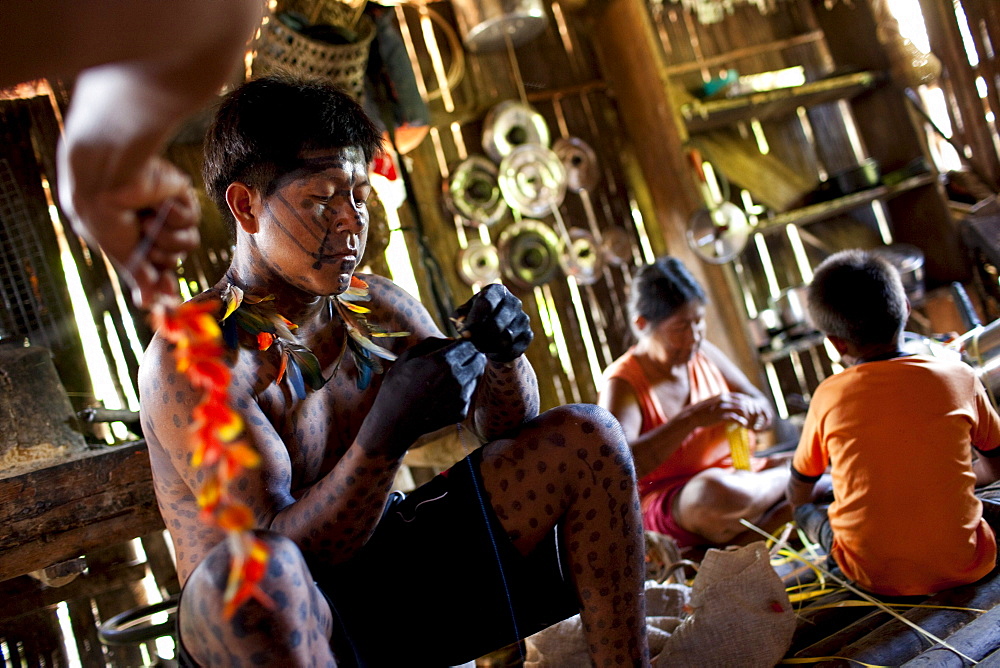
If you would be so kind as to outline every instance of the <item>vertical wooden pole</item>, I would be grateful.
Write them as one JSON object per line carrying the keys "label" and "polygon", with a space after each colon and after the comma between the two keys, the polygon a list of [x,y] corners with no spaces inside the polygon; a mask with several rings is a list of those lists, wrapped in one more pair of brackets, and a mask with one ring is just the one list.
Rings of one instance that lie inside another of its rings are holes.
{"label": "vertical wooden pole", "polygon": [[[963,156],[986,183],[995,188],[1000,187],[1000,159],[985,117],[984,101],[978,94],[977,78],[982,76],[984,86],[995,105],[997,100],[997,82],[989,75],[996,75],[997,58],[995,54],[990,58],[995,42],[990,49],[983,44],[983,36],[978,29],[980,17],[987,28],[992,27],[994,36],[1000,38],[1000,26],[992,21],[1000,20],[1000,14],[994,1],[978,2],[966,0],[959,4],[965,8],[971,34],[980,62],[977,68],[971,67],[960,32],[954,4],[951,0],[920,0],[931,50],[942,61],[943,69],[940,83],[957,108],[951,110],[954,137],[970,149],[971,155]],[[1000,108],[994,106],[993,113],[1000,113]]]}
{"label": "vertical wooden pole", "polygon": [[686,243],[687,219],[702,206],[697,185],[685,159],[684,142],[686,133],[675,113],[669,78],[665,72],[658,38],[643,0],[612,0],[596,7],[591,17],[592,31],[601,36],[594,44],[609,86],[615,93],[624,133],[635,148],[635,160],[639,169],[630,174],[640,205],[648,207],[644,212],[655,254],[669,253],[681,259],[702,283],[710,296],[706,320],[709,338],[725,352],[753,379],[760,377],[760,369],[750,343],[743,310],[735,301],[725,267],[708,265],[695,256]]}

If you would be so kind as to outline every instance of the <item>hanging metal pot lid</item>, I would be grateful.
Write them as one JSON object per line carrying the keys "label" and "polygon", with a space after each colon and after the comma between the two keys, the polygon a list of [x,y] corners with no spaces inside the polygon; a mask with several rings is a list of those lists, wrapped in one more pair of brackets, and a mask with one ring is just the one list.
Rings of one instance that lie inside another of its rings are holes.
{"label": "hanging metal pot lid", "polygon": [[581,228],[573,228],[568,231],[567,243],[564,243],[560,257],[560,264],[563,270],[568,275],[574,277],[580,285],[590,285],[596,282],[603,270],[604,264],[603,252],[591,233]]}
{"label": "hanging metal pot lid", "polygon": [[523,288],[533,288],[549,282],[559,271],[559,240],[554,230],[543,222],[535,220],[522,220],[508,226],[500,236],[498,245],[503,273],[514,284]]}
{"label": "hanging metal pot lid", "polygon": [[539,218],[546,216],[562,203],[566,190],[566,174],[562,163],[552,150],[540,145],[526,144],[516,148],[502,160],[499,170],[498,182],[502,193],[509,206],[526,217]]}
{"label": "hanging metal pot lid", "polygon": [[686,236],[690,247],[701,259],[711,264],[723,264],[732,260],[744,249],[753,230],[744,212],[733,203],[726,201],[713,208],[702,208],[693,215],[689,222]]}
{"label": "hanging metal pot lid", "polygon": [[497,280],[500,276],[500,261],[497,247],[472,238],[468,243],[467,247],[460,251],[458,259],[458,272],[463,281],[470,286],[478,284],[491,283]]}
{"label": "hanging metal pot lid", "polygon": [[514,148],[527,144],[541,145],[547,148],[550,146],[550,132],[544,117],[530,106],[515,100],[506,100],[494,106],[488,113],[484,122],[482,143],[485,153],[497,163],[512,152]]}
{"label": "hanging metal pot lid", "polygon": [[553,150],[562,162],[567,174],[567,186],[571,192],[590,191],[598,184],[600,174],[598,167],[596,153],[592,147],[577,136],[557,139],[553,146]]}
{"label": "hanging metal pot lid", "polygon": [[502,50],[508,43],[515,48],[536,37],[546,28],[548,21],[544,3],[540,0],[505,0],[501,1],[465,0],[453,0],[452,4],[460,33],[467,50],[476,53]]}
{"label": "hanging metal pot lid", "polygon": [[626,230],[620,227],[612,227],[603,231],[603,239],[601,244],[601,248],[606,262],[613,265],[618,266],[629,263],[633,260],[633,247],[631,238]]}
{"label": "hanging metal pot lid", "polygon": [[501,193],[498,181],[497,166],[483,156],[471,156],[453,168],[449,179],[443,183],[443,192],[446,205],[450,211],[476,225],[492,225],[501,220],[508,210],[508,206]]}

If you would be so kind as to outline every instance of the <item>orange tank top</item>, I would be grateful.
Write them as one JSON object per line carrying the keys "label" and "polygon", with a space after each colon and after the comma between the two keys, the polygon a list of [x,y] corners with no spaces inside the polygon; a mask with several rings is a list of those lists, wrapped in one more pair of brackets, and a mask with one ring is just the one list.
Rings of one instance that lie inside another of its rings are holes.
{"label": "orange tank top", "polygon": [[[708,468],[732,466],[730,451],[724,423],[707,427],[694,429],[675,452],[654,470],[639,481],[640,494],[645,495],[667,486],[679,479],[686,479]],[[632,348],[609,366],[604,375],[606,380],[616,378],[623,380],[631,386],[639,403],[642,417],[641,434],[668,422],[667,418]],[[729,391],[729,387],[717,366],[699,350],[687,364],[690,391],[686,405],[691,405]]]}

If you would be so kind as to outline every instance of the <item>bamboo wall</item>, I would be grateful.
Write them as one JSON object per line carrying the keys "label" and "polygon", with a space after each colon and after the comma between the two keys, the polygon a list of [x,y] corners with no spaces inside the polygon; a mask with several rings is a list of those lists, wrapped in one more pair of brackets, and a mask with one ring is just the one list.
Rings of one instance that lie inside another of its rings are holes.
{"label": "bamboo wall", "polygon": [[[888,63],[878,49],[853,47],[850,33],[873,23],[859,2],[837,4],[829,14],[821,2],[780,2],[780,11],[765,16],[744,6],[717,25],[699,25],[678,3],[610,0],[583,7],[570,2],[546,4],[548,27],[540,36],[519,48],[478,55],[462,53],[462,76],[442,94],[428,43],[438,44],[445,70],[457,71],[456,24],[449,2],[428,4],[438,16],[431,41],[422,31],[419,8],[408,4],[394,10],[411,35],[413,54],[431,103],[431,135],[402,162],[413,183],[409,199],[399,214],[426,304],[444,328],[451,309],[470,297],[474,288],[460,278],[456,262],[471,239],[495,243],[516,218],[512,215],[493,226],[480,229],[453,215],[443,206],[441,186],[458,161],[482,152],[483,118],[496,103],[512,99],[530,102],[545,118],[554,137],[579,137],[592,146],[598,157],[600,181],[591,193],[568,193],[558,212],[566,227],[624,232],[631,245],[624,264],[611,264],[592,286],[579,285],[560,274],[543,287],[525,288],[509,283],[532,318],[536,339],[528,354],[539,374],[544,407],[596,399],[598,373],[630,344],[630,335],[624,306],[634,265],[668,251],[681,257],[710,290],[709,335],[763,385],[759,354],[749,343],[746,318],[767,299],[759,261],[750,255],[738,265],[719,267],[702,264],[688,248],[684,234],[688,217],[702,205],[685,153],[689,137],[674,113],[682,93],[733,64],[754,72],[802,63],[810,74],[830,73],[845,63],[879,67]],[[958,143],[988,184],[1000,183],[997,155],[997,59],[990,44],[997,44],[998,8],[994,0],[961,0],[980,59],[972,66],[962,51],[951,0],[920,0],[929,21],[932,44],[946,66],[940,84],[946,89]],[[884,113],[886,97],[816,108],[791,122],[761,121],[775,158],[799,173],[819,177],[851,163],[859,148],[851,133],[861,126],[861,149],[886,155],[890,166],[899,147],[895,116]],[[54,149],[66,93],[57,86],[54,94],[0,102],[0,157],[11,165],[46,263],[55,267],[59,243],[47,224],[49,201],[59,200],[42,185],[54,186]],[[128,343],[131,316],[142,340],[149,340],[143,318],[128,307],[101,257],[70,233],[65,240],[79,270],[105,356],[119,378],[134,380],[139,357]],[[30,295],[49,313],[59,315],[49,343],[56,352],[58,369],[77,409],[94,403],[79,336],[67,315],[65,282],[56,275],[46,291]],[[31,600],[36,607],[5,608],[0,633],[25,656],[42,656],[53,647],[55,593],[40,594],[22,579],[12,604]],[[128,554],[95,557],[94,575],[59,595],[73,599],[81,653],[93,651],[93,599],[108,589],[132,590],[141,570]],[[214,283],[226,266],[230,249],[218,215],[204,198],[203,245],[181,268],[193,293]],[[932,187],[894,201],[888,214],[912,240],[928,239],[924,219],[913,212],[940,211],[941,195]],[[829,245],[847,246],[878,232],[874,213],[833,218],[810,231]],[[169,147],[168,157],[198,177],[203,117],[192,121],[185,138]],[[798,264],[788,261],[791,239],[777,229],[765,239],[784,287],[803,280]],[[939,265],[941,280],[955,274],[952,229],[938,226]],[[806,360],[807,386],[832,369]],[[130,594],[117,603],[119,609],[142,601]],[[0,212],[3,234],[11,231],[7,209]],[[746,141],[753,130],[736,128],[736,140]],[[372,256],[369,265],[384,272],[384,262]],[[985,96],[974,92],[980,76],[985,83]],[[168,594],[172,586],[168,572],[161,586]],[[787,367],[781,374],[794,377],[798,370]],[[906,138],[909,154],[917,137]],[[555,227],[555,215],[541,221]],[[806,256],[819,259],[815,247]]]}

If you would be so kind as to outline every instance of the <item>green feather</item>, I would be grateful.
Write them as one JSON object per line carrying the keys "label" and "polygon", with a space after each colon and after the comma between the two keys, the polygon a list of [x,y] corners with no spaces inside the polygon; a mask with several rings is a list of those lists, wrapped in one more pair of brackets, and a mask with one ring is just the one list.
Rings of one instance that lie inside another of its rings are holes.
{"label": "green feather", "polygon": [[290,356],[290,362],[295,361],[307,385],[314,390],[320,389],[326,383],[326,379],[323,378],[321,366],[316,356],[306,347],[300,344],[295,344],[289,343],[284,345]]}

